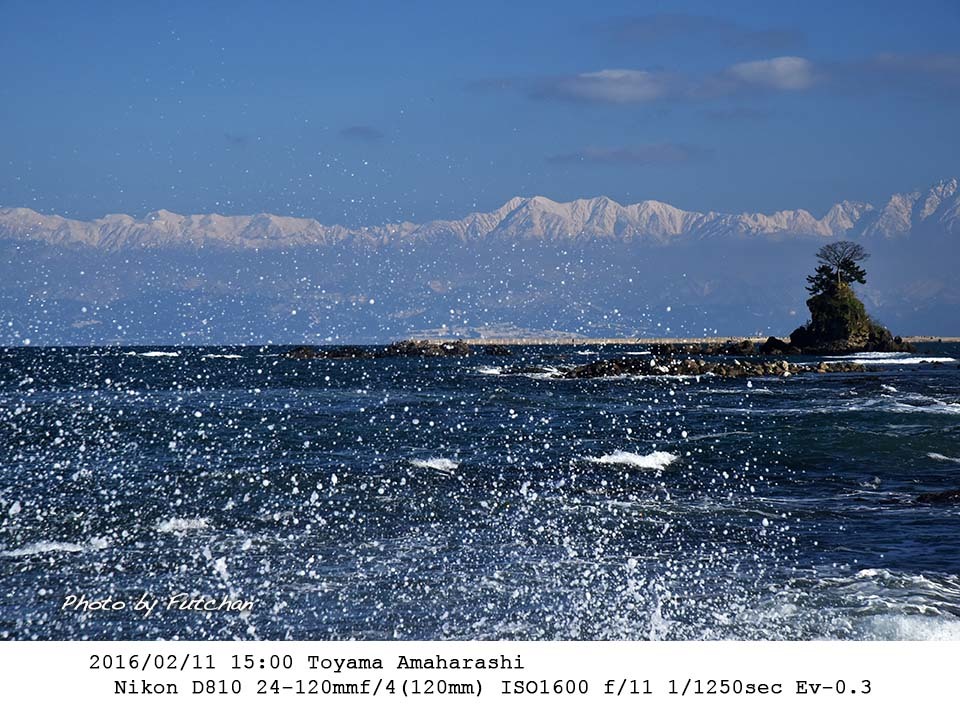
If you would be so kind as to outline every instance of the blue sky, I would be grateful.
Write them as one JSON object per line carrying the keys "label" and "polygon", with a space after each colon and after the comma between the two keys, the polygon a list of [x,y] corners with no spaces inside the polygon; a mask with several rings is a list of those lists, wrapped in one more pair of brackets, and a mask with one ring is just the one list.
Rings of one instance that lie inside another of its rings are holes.
{"label": "blue sky", "polygon": [[405,219],[417,221],[495,208],[514,195],[541,194],[560,200],[604,194],[624,203],[657,198],[689,209],[730,211],[803,207],[820,214],[837,198],[874,200],[960,173],[960,2],[481,2],[228,2],[57,2],[2,0],[0,15],[0,204],[87,218],[117,211],[140,216],[153,209],[234,214],[267,211],[353,225]]}

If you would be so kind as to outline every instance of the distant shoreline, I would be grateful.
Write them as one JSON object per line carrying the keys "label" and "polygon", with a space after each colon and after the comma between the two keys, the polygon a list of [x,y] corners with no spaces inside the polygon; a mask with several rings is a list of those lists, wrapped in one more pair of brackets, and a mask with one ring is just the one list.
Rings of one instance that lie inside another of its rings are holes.
{"label": "distant shoreline", "polygon": [[[348,341],[327,342],[319,341],[256,343],[182,343],[160,342],[138,343],[115,343],[21,344],[0,344],[0,350],[58,348],[222,348],[245,347],[290,347],[306,343],[313,347],[321,348],[351,346],[364,347],[380,347],[403,340],[413,340],[437,343],[462,341],[467,344],[477,346],[499,345],[510,346],[559,345],[632,345],[717,343],[751,341],[759,344],[765,342],[769,336],[710,336],[698,338],[692,337],[609,337],[605,338],[585,337],[534,337],[501,336],[497,337],[465,338],[454,335],[444,336],[417,334],[411,334],[375,343],[352,343]],[[903,336],[902,340],[915,344],[948,343],[960,343],[960,336],[944,336],[914,335]],[[775,336],[785,339],[789,336]]]}
{"label": "distant shoreline", "polygon": [[[447,342],[459,340],[471,345],[513,345],[517,346],[532,345],[617,345],[671,343],[675,344],[698,343],[723,343],[729,341],[739,342],[747,340],[759,343],[765,342],[769,336],[711,336],[699,338],[693,337],[639,337],[635,338],[617,337],[600,338],[586,337],[505,337],[459,338],[455,336],[441,337],[434,336],[418,338],[432,342]],[[960,336],[941,336],[916,335],[902,337],[904,341],[918,344],[943,342],[948,343],[960,342]],[[785,339],[789,336],[776,336]],[[417,339],[418,335],[409,337]]]}

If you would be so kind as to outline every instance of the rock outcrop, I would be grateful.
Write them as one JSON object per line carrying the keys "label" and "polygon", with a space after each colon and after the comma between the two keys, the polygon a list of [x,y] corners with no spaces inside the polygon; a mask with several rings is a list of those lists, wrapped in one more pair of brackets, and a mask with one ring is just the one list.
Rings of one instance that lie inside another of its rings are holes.
{"label": "rock outcrop", "polygon": [[813,296],[806,301],[811,317],[807,324],[799,327],[792,332],[788,343],[775,338],[768,339],[760,348],[761,354],[844,354],[867,351],[880,352],[913,352],[913,346],[892,335],[889,330],[871,320],[864,306],[847,283],[840,282],[828,290]]}
{"label": "rock outcrop", "polygon": [[298,346],[282,355],[287,358],[300,360],[311,359],[360,359],[407,356],[466,356],[472,353],[470,346],[462,341],[437,342],[424,340],[406,340],[393,343],[385,347],[377,349],[349,345],[321,348],[310,346]]}
{"label": "rock outcrop", "polygon": [[801,350],[790,343],[775,337],[770,336],[759,348],[759,352],[764,355],[795,355],[802,354]]}
{"label": "rock outcrop", "polygon": [[437,342],[425,340],[406,340],[393,343],[386,348],[385,354],[389,356],[467,356],[471,354],[472,350],[470,346],[462,340],[443,342]]}
{"label": "rock outcrop", "polygon": [[284,358],[302,360],[307,359],[354,359],[378,357],[380,354],[375,351],[356,346],[338,346],[320,349],[310,346],[299,346],[285,353]]}
{"label": "rock outcrop", "polygon": [[316,348],[309,346],[298,346],[289,351],[284,353],[283,357],[290,359],[302,360],[307,359],[313,359],[322,357],[321,352]]}
{"label": "rock outcrop", "polygon": [[640,376],[699,376],[710,375],[727,378],[760,377],[784,377],[804,373],[866,372],[866,368],[860,364],[849,362],[823,362],[812,364],[791,363],[785,360],[762,360],[744,361],[735,359],[729,362],[721,362],[690,358],[671,360],[652,358],[623,358],[598,361],[570,369],[558,376],[567,379],[580,379],[629,375]]}
{"label": "rock outcrop", "polygon": [[915,498],[915,502],[919,504],[936,505],[941,505],[960,504],[960,489],[952,489],[938,492],[921,494]]}

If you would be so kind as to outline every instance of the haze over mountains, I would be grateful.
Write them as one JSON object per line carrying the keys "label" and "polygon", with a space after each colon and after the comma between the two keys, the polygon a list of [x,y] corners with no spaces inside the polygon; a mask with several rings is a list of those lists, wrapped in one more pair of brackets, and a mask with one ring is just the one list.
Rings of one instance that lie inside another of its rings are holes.
{"label": "haze over mountains", "polygon": [[960,333],[960,289],[957,285],[960,191],[956,177],[918,191],[893,195],[880,206],[842,200],[818,218],[804,210],[735,214],[687,211],[653,200],[623,206],[605,197],[558,203],[543,197],[514,198],[493,212],[471,214],[461,219],[352,228],[322,225],[315,220],[264,214],[230,217],[215,214],[184,216],[160,209],[140,219],[114,214],[90,222],[43,215],[26,208],[0,208],[0,319],[0,343],[110,343],[382,341],[415,333],[455,336],[566,335],[599,336],[786,333],[805,318],[803,276],[812,270],[818,244],[837,237],[862,241],[873,255],[867,263],[868,284],[860,290],[873,312],[899,333]]}

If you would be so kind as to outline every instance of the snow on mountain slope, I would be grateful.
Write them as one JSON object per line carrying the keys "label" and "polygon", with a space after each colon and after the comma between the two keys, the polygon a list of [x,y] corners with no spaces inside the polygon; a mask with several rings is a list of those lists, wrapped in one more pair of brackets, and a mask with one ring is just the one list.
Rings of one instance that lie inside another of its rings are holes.
{"label": "snow on mountain slope", "polygon": [[895,238],[906,236],[916,229],[933,230],[950,235],[960,233],[960,196],[957,177],[939,182],[926,190],[895,194],[862,226],[860,231],[864,237]]}
{"label": "snow on mountain slope", "polygon": [[41,241],[53,244],[80,244],[111,250],[181,246],[217,245],[240,249],[274,247],[327,246],[352,243],[376,246],[392,242],[411,243],[435,240],[475,241],[480,240],[557,242],[591,240],[645,241],[665,244],[682,237],[693,239],[789,235],[833,238],[896,239],[919,229],[950,235],[960,233],[960,193],[957,178],[941,181],[925,191],[894,194],[879,210],[866,203],[843,201],[834,205],[819,219],[804,209],[779,211],[771,214],[753,213],[733,214],[687,211],[653,199],[624,206],[605,196],[559,203],[542,196],[513,198],[493,212],[473,213],[460,220],[438,220],[419,225],[407,222],[360,228],[324,225],[313,219],[260,214],[250,216],[180,215],[164,210],[153,211],[140,220],[127,215],[109,215],[89,222],[41,214],[26,208],[0,208],[0,238]]}

